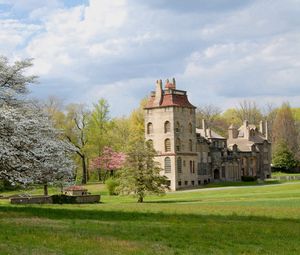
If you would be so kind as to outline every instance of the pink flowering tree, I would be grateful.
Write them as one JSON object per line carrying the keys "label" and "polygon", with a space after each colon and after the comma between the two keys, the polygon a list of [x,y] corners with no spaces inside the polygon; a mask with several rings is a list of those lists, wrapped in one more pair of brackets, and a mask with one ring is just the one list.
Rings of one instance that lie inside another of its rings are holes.
{"label": "pink flowering tree", "polygon": [[104,175],[104,181],[109,173],[112,177],[113,176],[115,171],[119,169],[124,165],[126,157],[125,153],[121,152],[117,152],[115,151],[110,147],[105,146],[103,149],[102,155],[92,159],[90,163],[90,166],[91,170],[98,170],[99,180],[101,180],[101,170],[103,170],[105,174]]}

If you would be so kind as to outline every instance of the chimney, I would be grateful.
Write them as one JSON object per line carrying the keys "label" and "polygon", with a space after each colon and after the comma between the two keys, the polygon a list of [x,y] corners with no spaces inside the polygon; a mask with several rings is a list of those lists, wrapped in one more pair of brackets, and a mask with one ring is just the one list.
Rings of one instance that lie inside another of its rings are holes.
{"label": "chimney", "polygon": [[265,135],[265,129],[264,122],[262,121],[260,121],[260,125],[259,130],[261,134]]}
{"label": "chimney", "polygon": [[157,80],[156,82],[156,86],[155,97],[154,104],[155,106],[159,106],[161,104],[162,98],[162,80]]}
{"label": "chimney", "polygon": [[269,140],[269,134],[268,125],[268,121],[265,121],[265,132],[264,137],[265,135],[266,140]]}
{"label": "chimney", "polygon": [[228,129],[228,138],[229,140],[236,139],[238,136],[238,129],[233,125],[235,124],[231,124]]}
{"label": "chimney", "polygon": [[207,137],[206,124],[206,123],[205,119],[202,119],[202,128],[204,131],[204,136]]}
{"label": "chimney", "polygon": [[176,82],[174,77],[172,80],[172,81],[174,88],[175,90],[176,88]]}

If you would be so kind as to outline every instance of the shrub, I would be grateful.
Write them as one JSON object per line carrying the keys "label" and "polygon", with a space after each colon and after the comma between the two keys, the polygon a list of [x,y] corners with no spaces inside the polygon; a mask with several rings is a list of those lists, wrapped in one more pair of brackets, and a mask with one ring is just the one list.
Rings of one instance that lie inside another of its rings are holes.
{"label": "shrub", "polygon": [[109,193],[109,195],[117,195],[118,193],[117,194],[116,189],[119,185],[119,183],[117,179],[115,178],[110,178],[106,180],[105,183]]}
{"label": "shrub", "polygon": [[242,181],[247,182],[252,182],[257,180],[257,177],[255,176],[243,176],[241,177]]}
{"label": "shrub", "polygon": [[52,197],[53,204],[72,204],[76,203],[76,197],[66,195],[62,194],[58,195],[54,195],[50,196]]}

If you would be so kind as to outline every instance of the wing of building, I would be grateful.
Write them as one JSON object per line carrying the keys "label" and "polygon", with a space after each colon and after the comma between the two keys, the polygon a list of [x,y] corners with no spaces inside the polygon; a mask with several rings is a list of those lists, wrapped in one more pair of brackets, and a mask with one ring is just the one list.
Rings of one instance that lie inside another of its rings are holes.
{"label": "wing of building", "polygon": [[259,129],[245,121],[241,127],[237,128],[231,125],[228,130],[228,139],[219,135],[206,126],[204,119],[201,128],[196,128],[196,120],[195,111],[196,107],[189,102],[186,91],[176,89],[176,83],[174,78],[171,83],[168,79],[163,88],[162,81],[157,80],[155,91],[151,92],[145,110],[145,136],[146,140],[152,143],[154,148],[157,152],[156,160],[160,163],[162,169],[161,174],[167,176],[169,180],[171,189],[175,190],[183,188],[190,188],[211,182],[222,181],[239,181],[245,176],[251,176],[263,179],[271,175],[270,161],[271,159],[271,144],[268,140],[268,133],[267,126],[261,122]]}

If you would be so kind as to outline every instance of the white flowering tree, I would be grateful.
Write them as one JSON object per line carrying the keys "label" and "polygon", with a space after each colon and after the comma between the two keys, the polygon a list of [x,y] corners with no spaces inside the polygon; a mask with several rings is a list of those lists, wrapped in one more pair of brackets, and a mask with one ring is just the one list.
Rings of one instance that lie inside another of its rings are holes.
{"label": "white flowering tree", "polygon": [[74,165],[70,155],[76,151],[75,147],[68,142],[61,139],[61,135],[59,131],[54,128],[50,120],[39,107],[30,102],[20,99],[20,96],[26,92],[26,86],[29,82],[33,82],[35,78],[31,76],[27,77],[23,75],[24,69],[30,66],[30,61],[18,62],[10,66],[5,58],[0,58],[0,179],[9,181],[13,184],[18,183],[24,184],[37,183],[44,185],[44,192],[47,196],[47,185],[50,183],[67,181],[71,181],[74,171]]}

